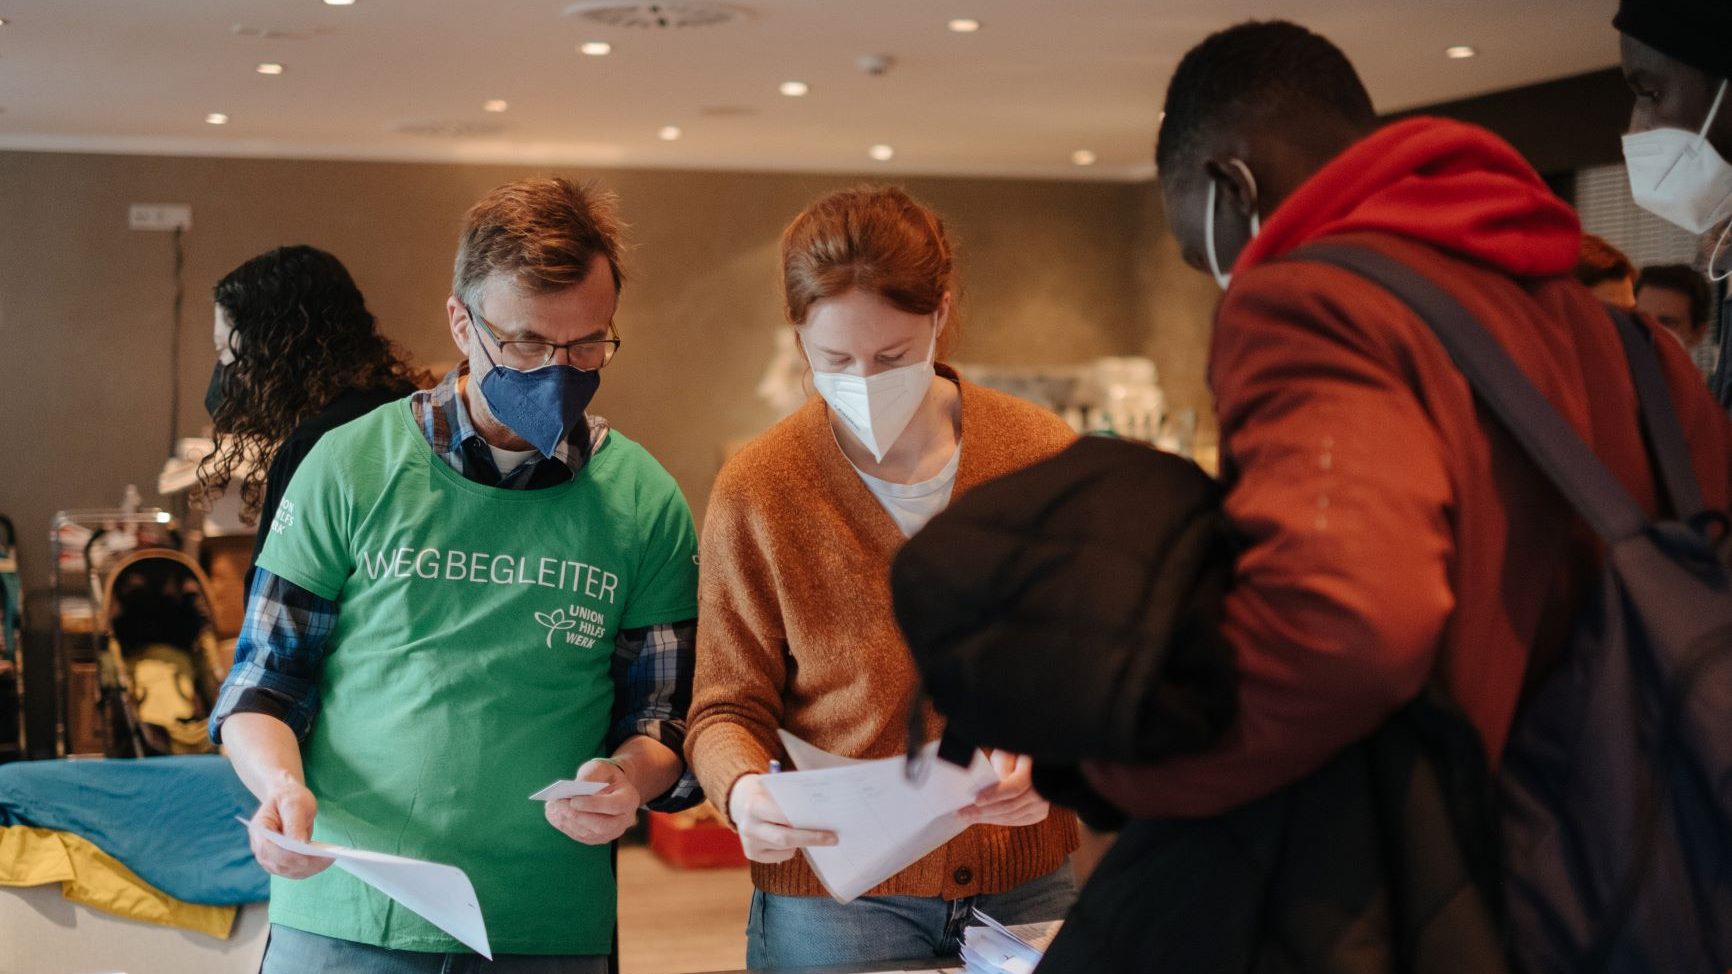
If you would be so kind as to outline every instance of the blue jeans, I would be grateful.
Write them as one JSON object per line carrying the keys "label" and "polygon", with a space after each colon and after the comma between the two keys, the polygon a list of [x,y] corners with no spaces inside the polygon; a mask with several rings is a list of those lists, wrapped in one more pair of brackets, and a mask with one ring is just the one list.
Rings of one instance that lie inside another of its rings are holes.
{"label": "blue jeans", "polygon": [[467,952],[450,954],[395,950],[322,936],[273,923],[260,974],[467,974],[471,972],[500,972],[504,974],[608,974],[608,957],[497,955],[491,963],[481,956]]}
{"label": "blue jeans", "polygon": [[959,952],[964,928],[973,922],[972,909],[978,908],[1006,925],[1062,920],[1076,899],[1074,876],[1068,862],[1059,870],[1005,892],[948,901],[938,897],[865,897],[844,906],[827,897],[796,897],[754,892],[747,931],[748,967],[801,967],[839,964],[885,962],[953,956]]}

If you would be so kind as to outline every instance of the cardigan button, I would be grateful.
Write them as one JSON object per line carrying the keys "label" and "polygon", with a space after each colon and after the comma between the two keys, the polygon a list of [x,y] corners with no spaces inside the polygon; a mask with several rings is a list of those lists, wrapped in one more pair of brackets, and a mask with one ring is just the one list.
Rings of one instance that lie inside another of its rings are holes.
{"label": "cardigan button", "polygon": [[957,869],[952,876],[957,885],[967,885],[971,883],[974,877],[971,869],[965,866]]}

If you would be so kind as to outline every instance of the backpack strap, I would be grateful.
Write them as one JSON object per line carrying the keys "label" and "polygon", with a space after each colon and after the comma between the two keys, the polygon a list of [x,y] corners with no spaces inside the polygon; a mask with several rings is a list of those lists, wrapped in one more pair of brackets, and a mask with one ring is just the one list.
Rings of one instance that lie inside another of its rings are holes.
{"label": "backpack strap", "polygon": [[1291,258],[1338,266],[1378,284],[1408,305],[1434,332],[1479,398],[1600,538],[1610,545],[1642,532],[1648,520],[1646,514],[1564,418],[1525,375],[1488,331],[1451,295],[1426,276],[1375,250],[1350,245],[1319,245],[1302,249]]}
{"label": "backpack strap", "polygon": [[1728,290],[1721,302],[1718,321],[1719,326],[1718,335],[1719,358],[1710,385],[1715,398],[1723,408],[1732,411],[1732,290]]}
{"label": "backpack strap", "polygon": [[1699,483],[1694,472],[1690,452],[1653,344],[1652,332],[1641,326],[1629,312],[1608,307],[1624,346],[1638,398],[1644,430],[1659,473],[1659,479],[1670,501],[1675,518],[1692,523],[1705,509]]}

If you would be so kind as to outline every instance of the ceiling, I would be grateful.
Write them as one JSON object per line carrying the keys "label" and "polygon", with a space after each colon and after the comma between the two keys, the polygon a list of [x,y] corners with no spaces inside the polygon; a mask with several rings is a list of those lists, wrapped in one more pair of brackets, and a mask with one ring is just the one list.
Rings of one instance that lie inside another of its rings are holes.
{"label": "ceiling", "polygon": [[[356,0],[350,7],[296,0],[0,0],[0,149],[492,162],[539,164],[1137,179],[1152,173],[1150,143],[1165,81],[1184,52],[1211,31],[1251,17],[1294,19],[1330,36],[1355,60],[1382,111],[1399,110],[1614,65],[1618,41],[1609,24],[1617,0],[741,0],[735,20],[721,26],[666,28],[612,27],[566,10],[568,0]],[[894,59],[881,77],[862,72],[858,59],[877,53]],[[576,47],[592,40],[612,44],[608,57],[584,56]],[[952,33],[946,22],[960,16],[981,21],[975,33]],[[1443,52],[1457,43],[1475,46],[1477,57],[1451,61]],[[785,97],[777,86],[796,79],[810,86],[804,98]],[[895,148],[889,162],[868,158],[876,143]],[[1094,152],[1093,166],[1074,165],[1076,150]],[[258,74],[264,61],[285,66],[280,76]],[[677,142],[657,137],[664,125],[681,129]],[[502,114],[483,110],[490,98],[508,102]],[[208,113],[227,114],[227,125],[206,124]]]}

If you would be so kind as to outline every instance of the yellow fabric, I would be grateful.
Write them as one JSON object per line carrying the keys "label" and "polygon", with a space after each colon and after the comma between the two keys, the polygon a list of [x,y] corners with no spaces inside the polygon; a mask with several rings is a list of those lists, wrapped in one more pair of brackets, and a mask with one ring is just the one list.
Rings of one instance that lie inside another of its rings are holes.
{"label": "yellow fabric", "polygon": [[197,683],[198,670],[192,654],[178,647],[164,644],[150,644],[126,661],[138,715],[144,723],[162,728],[168,739],[171,754],[209,753],[215,749],[208,739],[208,727],[195,702],[200,698]]}
{"label": "yellow fabric", "polygon": [[[143,723],[160,729],[166,740],[150,742],[157,747],[166,747],[171,754],[214,753],[215,747],[209,740],[205,717],[200,704],[202,675],[196,657],[185,649],[167,644],[149,644],[133,655],[124,657],[137,714]],[[111,643],[117,658],[122,658],[117,644]]]}
{"label": "yellow fabric", "polygon": [[24,826],[0,827],[0,886],[26,887],[60,882],[65,898],[121,917],[196,931],[223,940],[230,936],[238,907],[192,904],[172,897],[153,887],[87,840],[71,833]]}

